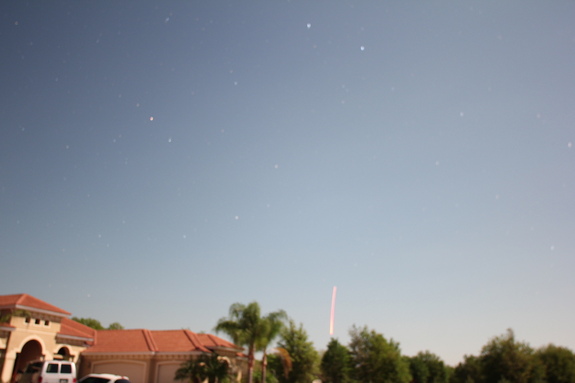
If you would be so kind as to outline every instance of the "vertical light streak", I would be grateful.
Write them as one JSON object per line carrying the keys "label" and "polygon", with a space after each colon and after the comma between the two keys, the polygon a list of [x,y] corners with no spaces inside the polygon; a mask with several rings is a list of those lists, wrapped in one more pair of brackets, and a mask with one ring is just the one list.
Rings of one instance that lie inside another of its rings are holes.
{"label": "vertical light streak", "polygon": [[337,287],[333,285],[332,296],[331,308],[330,317],[330,335],[331,337],[334,333],[334,325],[335,309],[336,295]]}

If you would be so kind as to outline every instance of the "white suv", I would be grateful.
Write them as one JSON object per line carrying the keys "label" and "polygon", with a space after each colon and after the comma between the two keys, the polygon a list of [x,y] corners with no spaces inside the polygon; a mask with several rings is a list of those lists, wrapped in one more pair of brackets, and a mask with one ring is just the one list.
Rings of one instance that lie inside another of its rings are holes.
{"label": "white suv", "polygon": [[51,361],[35,361],[28,364],[24,373],[18,382],[25,383],[76,383],[76,366],[73,362],[61,360],[53,360]]}
{"label": "white suv", "polygon": [[80,379],[79,383],[130,383],[129,378],[125,376],[116,375],[112,374],[97,374],[93,373],[95,374],[90,374]]}

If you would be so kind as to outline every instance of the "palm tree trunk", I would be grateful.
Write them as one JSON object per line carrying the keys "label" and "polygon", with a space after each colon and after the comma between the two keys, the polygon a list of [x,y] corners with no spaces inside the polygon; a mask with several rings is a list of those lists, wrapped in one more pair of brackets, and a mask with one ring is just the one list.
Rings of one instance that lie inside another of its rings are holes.
{"label": "palm tree trunk", "polygon": [[260,383],[266,383],[266,379],[267,363],[267,355],[264,349],[262,360],[262,382]]}
{"label": "palm tree trunk", "polygon": [[248,353],[248,376],[247,378],[248,382],[246,383],[253,383],[253,372],[255,356],[254,353],[254,348],[255,347],[251,346]]}

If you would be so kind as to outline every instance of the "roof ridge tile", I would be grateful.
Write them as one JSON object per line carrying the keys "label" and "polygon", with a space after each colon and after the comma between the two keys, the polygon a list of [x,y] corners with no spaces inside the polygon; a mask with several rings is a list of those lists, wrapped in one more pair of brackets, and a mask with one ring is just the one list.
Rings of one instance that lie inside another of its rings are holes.
{"label": "roof ridge tile", "polygon": [[158,351],[158,348],[155,342],[153,335],[151,331],[147,329],[143,329],[143,334],[147,344],[150,350],[156,352]]}
{"label": "roof ridge tile", "polygon": [[196,333],[195,333],[190,330],[183,330],[185,334],[195,348],[200,350],[204,352],[210,352],[210,350],[206,348],[200,340]]}

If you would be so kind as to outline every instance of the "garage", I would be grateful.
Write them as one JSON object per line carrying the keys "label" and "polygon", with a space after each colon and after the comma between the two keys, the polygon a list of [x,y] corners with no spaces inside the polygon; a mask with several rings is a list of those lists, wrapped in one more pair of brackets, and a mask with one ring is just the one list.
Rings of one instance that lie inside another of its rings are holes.
{"label": "garage", "polygon": [[177,370],[180,366],[182,362],[172,362],[168,363],[158,364],[157,377],[155,381],[165,383],[178,382],[174,378],[175,374]]}
{"label": "garage", "polygon": [[145,378],[146,374],[145,370],[147,365],[143,362],[131,361],[116,360],[114,361],[109,361],[98,363],[94,363],[92,368],[94,373],[108,373],[126,376],[129,377],[132,383],[147,383]]}

